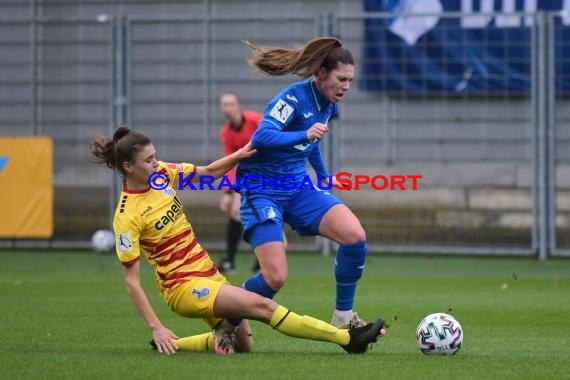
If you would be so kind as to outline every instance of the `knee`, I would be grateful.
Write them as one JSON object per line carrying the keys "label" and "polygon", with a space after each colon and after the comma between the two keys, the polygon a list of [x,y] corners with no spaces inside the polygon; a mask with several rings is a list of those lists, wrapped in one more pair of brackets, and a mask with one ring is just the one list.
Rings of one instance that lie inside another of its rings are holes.
{"label": "knee", "polygon": [[229,211],[230,203],[231,200],[227,194],[223,194],[225,195],[220,199],[219,203],[219,207],[222,212],[226,213]]}
{"label": "knee", "polygon": [[344,244],[351,244],[366,241],[366,234],[363,228],[359,224],[351,228],[347,228],[342,235],[340,240],[342,240],[337,243]]}
{"label": "knee", "polygon": [[239,222],[241,221],[240,214],[241,199],[239,193],[238,193],[233,192],[230,196],[230,200],[229,211],[230,216],[234,221]]}
{"label": "knee", "polygon": [[288,274],[286,268],[285,270],[281,269],[268,271],[264,271],[264,269],[262,266],[261,270],[263,274],[265,281],[269,287],[275,291],[280,290],[285,284],[287,280]]}
{"label": "knee", "polygon": [[249,337],[241,338],[240,340],[239,336],[236,341],[235,351],[242,353],[248,353],[252,351],[253,347],[253,340],[252,336],[247,336]]}
{"label": "knee", "polygon": [[251,352],[253,348],[253,335],[251,327],[247,320],[243,320],[240,325],[236,331],[236,342],[235,351],[243,353]]}

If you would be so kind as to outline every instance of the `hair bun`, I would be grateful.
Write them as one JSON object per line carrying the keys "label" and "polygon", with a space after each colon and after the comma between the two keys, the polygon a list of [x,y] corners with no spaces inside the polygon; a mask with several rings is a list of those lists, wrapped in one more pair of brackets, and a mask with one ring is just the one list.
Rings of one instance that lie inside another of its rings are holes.
{"label": "hair bun", "polygon": [[116,130],[113,136],[113,142],[118,142],[119,140],[130,132],[130,130],[126,125],[122,125]]}

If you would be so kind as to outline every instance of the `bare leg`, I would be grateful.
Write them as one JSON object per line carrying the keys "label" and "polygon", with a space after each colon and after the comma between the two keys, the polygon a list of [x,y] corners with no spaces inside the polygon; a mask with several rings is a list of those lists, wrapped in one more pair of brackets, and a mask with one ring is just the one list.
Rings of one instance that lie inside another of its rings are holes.
{"label": "bare leg", "polygon": [[324,216],[319,226],[319,234],[332,240],[339,244],[349,244],[367,240],[366,238],[365,232],[358,219],[350,209],[345,204],[339,204],[330,208]]}
{"label": "bare leg", "polygon": [[268,286],[276,292],[284,286],[288,276],[288,268],[286,256],[285,246],[283,242],[270,242],[261,245],[255,248],[254,252],[259,262],[262,273]]}

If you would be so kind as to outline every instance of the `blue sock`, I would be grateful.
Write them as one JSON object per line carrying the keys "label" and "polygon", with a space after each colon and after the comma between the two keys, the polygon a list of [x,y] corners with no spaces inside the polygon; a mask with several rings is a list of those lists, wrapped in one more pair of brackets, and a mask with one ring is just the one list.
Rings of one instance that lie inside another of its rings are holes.
{"label": "blue sock", "polygon": [[275,296],[276,292],[268,286],[264,278],[262,273],[259,273],[247,279],[241,287],[249,291],[254,292],[263,296],[271,299]]}
{"label": "blue sock", "polygon": [[367,254],[367,246],[366,241],[356,243],[340,245],[336,256],[335,263],[336,293],[336,310],[352,310],[354,303],[357,281],[361,278]]}

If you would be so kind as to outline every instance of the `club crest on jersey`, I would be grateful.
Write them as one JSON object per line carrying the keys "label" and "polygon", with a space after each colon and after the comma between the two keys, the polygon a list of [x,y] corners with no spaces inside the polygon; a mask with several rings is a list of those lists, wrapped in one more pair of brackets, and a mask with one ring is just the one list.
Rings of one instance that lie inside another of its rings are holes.
{"label": "club crest on jersey", "polygon": [[129,231],[125,233],[121,233],[117,235],[116,240],[116,244],[120,252],[123,253],[130,252],[132,247],[132,239]]}
{"label": "club crest on jersey", "polygon": [[294,109],[287,103],[283,99],[279,99],[275,104],[269,114],[272,117],[282,123],[285,123],[290,117],[294,113]]}
{"label": "club crest on jersey", "polygon": [[263,215],[268,219],[272,219],[276,217],[277,215],[273,207],[266,207],[261,210]]}
{"label": "club crest on jersey", "polygon": [[169,187],[163,190],[163,191],[165,195],[171,197],[175,196],[175,191],[171,188]]}
{"label": "club crest on jersey", "polygon": [[192,294],[197,296],[198,299],[201,300],[205,299],[210,293],[210,292],[209,288],[195,289],[194,287],[192,290]]}

